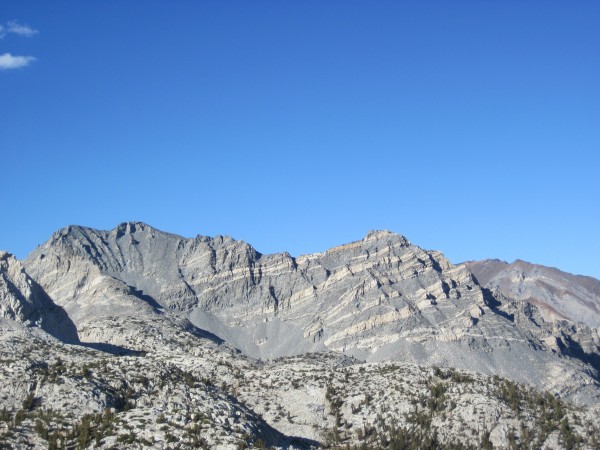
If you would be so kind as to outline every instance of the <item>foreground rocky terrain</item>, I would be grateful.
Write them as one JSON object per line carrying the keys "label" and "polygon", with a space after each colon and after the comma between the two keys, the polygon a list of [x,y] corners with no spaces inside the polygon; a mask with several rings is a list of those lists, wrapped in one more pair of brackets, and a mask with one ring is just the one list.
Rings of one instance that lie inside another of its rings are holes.
{"label": "foreground rocky terrain", "polygon": [[[557,295],[565,278],[557,277],[529,289],[535,294],[519,295],[531,273],[515,276],[487,261],[453,265],[438,252],[424,251],[401,236],[387,232],[370,232],[364,239],[317,254],[293,257],[288,254],[262,255],[246,243],[225,237],[187,239],[160,231],[141,223],[124,223],[109,232],[74,226],[58,231],[23,262],[0,252],[0,377],[0,446],[43,448],[111,448],[134,447],[177,448],[302,448],[349,446],[372,448],[599,448],[597,417],[600,407],[600,339],[594,316],[600,307],[590,278],[578,289],[593,292],[573,308]],[[549,314],[543,305],[550,305],[561,314]],[[584,307],[589,320],[579,320]]]}

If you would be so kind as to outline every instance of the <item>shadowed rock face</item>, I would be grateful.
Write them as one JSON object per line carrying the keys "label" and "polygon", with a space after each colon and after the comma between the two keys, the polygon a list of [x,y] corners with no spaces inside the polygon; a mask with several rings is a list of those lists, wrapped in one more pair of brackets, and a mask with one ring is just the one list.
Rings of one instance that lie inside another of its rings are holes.
{"label": "shadowed rock face", "polygon": [[[161,341],[155,337],[176,322],[178,326],[195,327],[217,336],[251,356],[265,358],[299,354],[309,351],[333,350],[370,361],[393,359],[430,365],[451,366],[500,375],[553,390],[583,402],[594,402],[598,393],[595,367],[583,358],[561,352],[560,345],[540,333],[533,314],[516,316],[502,301],[481,288],[464,265],[454,266],[439,253],[421,249],[399,235],[385,231],[370,232],[364,239],[320,253],[295,257],[286,253],[262,255],[246,243],[221,236],[189,239],[162,232],[142,223],[124,223],[109,232],[80,227],[68,227],[54,234],[48,242],[34,251],[25,262],[28,271],[76,323],[82,339],[121,345],[134,338],[142,348],[148,340]],[[147,323],[154,323],[152,330],[147,329]]]}
{"label": "shadowed rock face", "polygon": [[584,323],[591,327],[600,328],[600,281],[590,277],[568,274],[557,269],[529,263],[524,261],[518,260],[510,264],[497,260],[483,260],[464,263],[466,267],[470,270],[482,286],[511,299],[527,302],[537,306],[546,321],[565,320]]}
{"label": "shadowed rock face", "polygon": [[74,343],[79,341],[76,328],[64,310],[53,302],[38,284],[28,276],[20,262],[7,252],[0,251],[0,318],[9,319],[31,326],[38,326],[48,333],[65,342]]}

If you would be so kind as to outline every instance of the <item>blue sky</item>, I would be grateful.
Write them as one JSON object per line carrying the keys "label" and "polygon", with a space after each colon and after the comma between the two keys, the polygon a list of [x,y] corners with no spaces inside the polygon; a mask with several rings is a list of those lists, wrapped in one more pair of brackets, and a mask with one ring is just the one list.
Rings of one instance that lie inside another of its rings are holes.
{"label": "blue sky", "polygon": [[186,236],[226,234],[247,241],[264,253],[287,250],[294,255],[317,251],[362,237],[371,229],[387,229],[403,234],[423,248],[442,250],[453,262],[494,257],[510,261],[518,258],[600,278],[600,180],[600,2],[595,1],[228,1],[49,2],[8,0],[0,5],[0,162],[2,196],[0,247],[22,258],[59,228],[73,223],[109,230],[122,221],[137,220]]}

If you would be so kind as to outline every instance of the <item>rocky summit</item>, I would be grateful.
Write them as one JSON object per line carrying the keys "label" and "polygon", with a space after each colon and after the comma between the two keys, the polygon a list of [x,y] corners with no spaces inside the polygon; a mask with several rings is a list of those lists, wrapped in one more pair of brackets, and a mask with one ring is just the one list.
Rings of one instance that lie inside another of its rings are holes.
{"label": "rocky summit", "polygon": [[123,223],[108,232],[74,225],[58,231],[22,261],[0,251],[0,375],[0,446],[28,448],[319,448],[598,448],[600,441],[597,415],[600,411],[600,281],[522,262],[482,261],[453,265],[440,252],[423,250],[400,235],[385,231],[371,231],[361,240],[313,254],[294,257],[287,253],[263,255],[246,243],[225,236],[186,238],[137,223]]}

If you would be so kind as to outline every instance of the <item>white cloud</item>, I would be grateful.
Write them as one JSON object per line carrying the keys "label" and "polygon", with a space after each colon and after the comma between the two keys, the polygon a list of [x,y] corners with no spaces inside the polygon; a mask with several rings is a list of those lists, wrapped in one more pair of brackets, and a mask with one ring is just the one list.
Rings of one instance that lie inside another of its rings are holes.
{"label": "white cloud", "polygon": [[27,25],[21,24],[16,21],[9,21],[5,26],[0,23],[0,39],[11,33],[19,36],[26,37],[31,37],[37,34],[38,31]]}
{"label": "white cloud", "polygon": [[29,56],[15,56],[9,53],[4,54],[0,55],[0,70],[6,70],[22,68],[27,66],[36,60],[36,58]]}
{"label": "white cloud", "polygon": [[[0,71],[22,68],[28,66],[37,59],[31,56],[23,56],[13,55],[10,53],[5,53],[0,55]],[[37,34],[39,32],[27,25],[21,24],[15,20],[13,20],[4,25],[0,24],[0,39],[2,39],[10,33],[23,37],[31,37]]]}
{"label": "white cloud", "polygon": [[38,33],[38,31],[28,26],[29,25],[20,24],[16,21],[9,21],[6,28],[6,33],[11,33],[26,37],[31,37]]}

